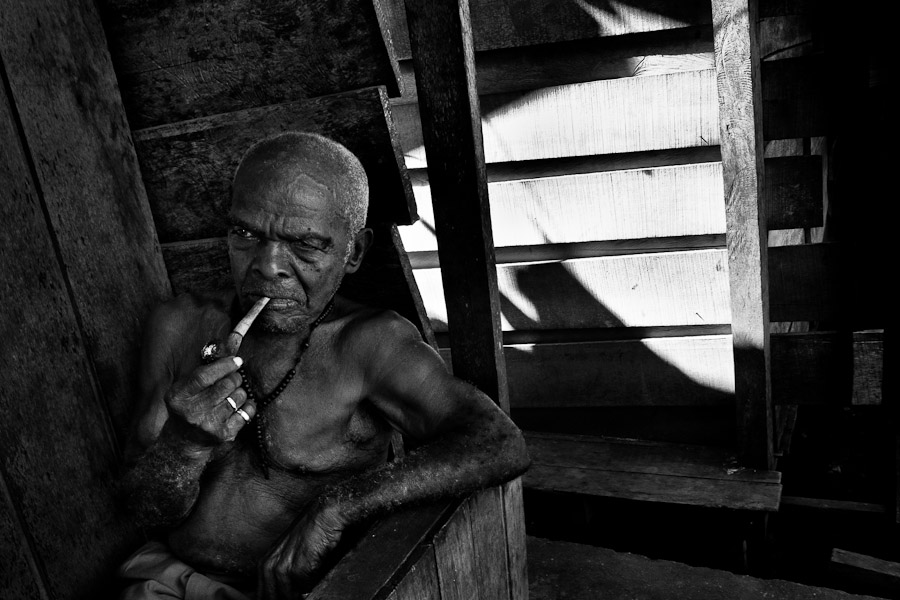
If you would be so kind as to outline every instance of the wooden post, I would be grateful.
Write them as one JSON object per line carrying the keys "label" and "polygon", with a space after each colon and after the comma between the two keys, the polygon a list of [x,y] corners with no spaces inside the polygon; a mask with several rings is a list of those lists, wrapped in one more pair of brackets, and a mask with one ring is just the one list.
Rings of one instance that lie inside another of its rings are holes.
{"label": "wooden post", "polygon": [[720,138],[726,209],[726,234],[730,285],[739,453],[744,466],[768,469],[773,467],[769,338],[766,211],[764,193],[764,153],[760,69],[756,30],[758,9],[756,0],[712,0],[712,6],[716,68],[720,118]]}
{"label": "wooden post", "polygon": [[468,0],[410,0],[406,3],[411,45],[435,216],[435,227],[447,306],[454,375],[470,382],[493,398],[505,410],[509,411],[492,232],[489,208],[479,105],[475,84],[472,35],[469,17]]}

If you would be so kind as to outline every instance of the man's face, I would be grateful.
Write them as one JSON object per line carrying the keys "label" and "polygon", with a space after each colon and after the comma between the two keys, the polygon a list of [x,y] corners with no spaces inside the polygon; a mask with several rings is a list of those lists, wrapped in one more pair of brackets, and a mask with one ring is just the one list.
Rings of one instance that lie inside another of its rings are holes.
{"label": "man's face", "polygon": [[265,331],[289,333],[300,331],[320,314],[337,289],[345,273],[355,271],[362,259],[356,243],[348,256],[350,236],[346,222],[338,211],[333,191],[339,183],[315,173],[301,173],[295,168],[263,166],[256,168],[242,168],[235,181],[231,210],[229,214],[228,244],[232,273],[241,307],[246,311],[261,295],[272,298],[257,321]]}

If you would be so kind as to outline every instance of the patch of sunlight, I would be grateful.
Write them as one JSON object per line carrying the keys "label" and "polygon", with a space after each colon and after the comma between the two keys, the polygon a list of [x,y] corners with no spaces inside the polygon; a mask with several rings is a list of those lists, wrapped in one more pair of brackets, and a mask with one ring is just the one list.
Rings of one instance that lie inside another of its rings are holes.
{"label": "patch of sunlight", "polygon": [[647,30],[649,23],[654,28],[674,28],[690,25],[687,22],[664,15],[635,6],[633,0],[626,1],[618,0],[605,0],[601,3],[597,3],[590,0],[575,0],[576,4],[595,21],[600,36],[610,36]]}
{"label": "patch of sunlight", "polygon": [[732,395],[735,390],[733,356],[732,352],[721,352],[720,345],[730,346],[731,335],[720,336],[697,336],[689,338],[680,338],[679,343],[673,344],[671,338],[654,338],[641,340],[644,346],[662,360],[680,371],[683,375],[699,385]]}

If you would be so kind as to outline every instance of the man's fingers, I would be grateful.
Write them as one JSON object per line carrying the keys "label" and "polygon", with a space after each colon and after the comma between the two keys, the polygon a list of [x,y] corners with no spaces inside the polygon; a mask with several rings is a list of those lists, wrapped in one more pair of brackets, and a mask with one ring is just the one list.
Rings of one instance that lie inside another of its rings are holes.
{"label": "man's fingers", "polygon": [[189,395],[197,394],[213,385],[224,377],[237,371],[244,362],[240,357],[226,357],[217,360],[207,365],[202,365],[195,370],[192,376],[188,381],[183,391]]}
{"label": "man's fingers", "polygon": [[214,405],[218,404],[227,396],[233,396],[236,391],[242,383],[242,378],[240,374],[235,372],[226,375],[207,388],[203,395]]}
{"label": "man's fingers", "polygon": [[235,433],[244,426],[249,423],[256,413],[256,406],[251,402],[245,402],[236,409],[228,418],[227,422],[229,426],[235,429]]}

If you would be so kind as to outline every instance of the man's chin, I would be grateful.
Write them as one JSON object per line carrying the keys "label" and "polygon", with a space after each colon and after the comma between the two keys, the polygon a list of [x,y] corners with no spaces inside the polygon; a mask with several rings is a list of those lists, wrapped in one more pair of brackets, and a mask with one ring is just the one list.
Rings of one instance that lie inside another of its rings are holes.
{"label": "man's chin", "polygon": [[284,334],[291,334],[300,332],[306,324],[306,320],[301,317],[284,317],[264,313],[259,317],[259,326],[261,330],[267,333]]}

